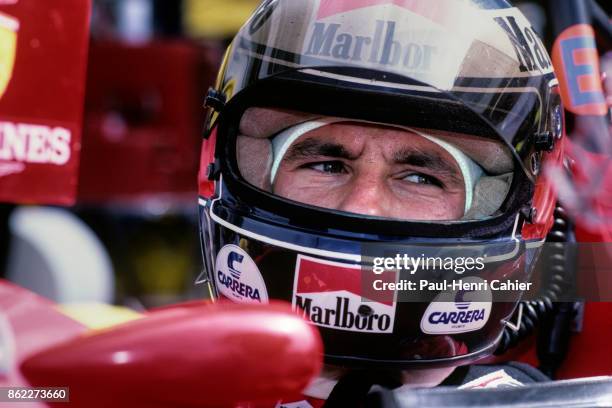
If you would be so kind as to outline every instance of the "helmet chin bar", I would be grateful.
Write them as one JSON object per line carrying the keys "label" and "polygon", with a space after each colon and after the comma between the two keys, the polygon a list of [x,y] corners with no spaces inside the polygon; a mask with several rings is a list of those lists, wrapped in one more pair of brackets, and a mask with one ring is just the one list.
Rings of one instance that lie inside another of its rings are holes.
{"label": "helmet chin bar", "polygon": [[[360,277],[361,241],[327,233],[299,231],[284,227],[262,229],[261,219],[247,215],[255,212],[237,213],[223,203],[233,201],[228,190],[222,188],[223,193],[221,197],[201,202],[201,212],[207,214],[202,217],[203,222],[209,219],[214,228],[201,237],[207,254],[218,254],[215,260],[210,259],[209,279],[219,297],[247,296],[258,288],[264,288],[267,297],[288,301],[301,310],[319,327],[322,336],[337,346],[327,346],[325,355],[327,363],[358,367],[363,366],[395,369],[429,366],[452,366],[470,362],[492,352],[501,338],[505,320],[509,320],[516,303],[493,302],[487,307],[486,334],[481,330],[455,335],[427,335],[422,332],[417,323],[426,315],[429,302],[393,302],[387,306],[360,302],[361,296],[352,294],[327,296],[323,293],[309,295],[298,282],[321,268],[334,268],[336,274],[349,273],[343,278],[346,284]],[[236,251],[256,265],[247,269],[261,277],[251,288],[228,282],[229,273],[222,270],[228,258],[224,258],[227,246],[240,246]],[[515,260],[522,258],[524,243],[518,238],[510,247],[510,258]],[[402,316],[418,316],[415,326]],[[514,232],[519,228],[518,218],[515,217]],[[370,239],[382,240],[381,236],[371,234]],[[457,242],[450,238],[436,243]],[[325,281],[329,278],[318,276]],[[250,300],[260,300],[262,296]]]}

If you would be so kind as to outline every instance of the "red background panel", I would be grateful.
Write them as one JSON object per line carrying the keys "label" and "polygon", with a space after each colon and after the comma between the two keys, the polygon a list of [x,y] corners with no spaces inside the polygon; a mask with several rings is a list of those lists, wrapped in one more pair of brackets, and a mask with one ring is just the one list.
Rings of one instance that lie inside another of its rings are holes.
{"label": "red background panel", "polygon": [[154,195],[183,193],[193,201],[197,193],[197,178],[204,117],[202,105],[207,88],[214,81],[214,72],[219,56],[215,47],[209,48],[183,41],[155,40],[142,45],[133,45],[110,41],[91,41],[85,107],[84,141],[79,186],[79,202],[101,203],[113,200],[131,200]]}
{"label": "red background panel", "polygon": [[[9,155],[0,160],[0,168],[18,168],[17,172],[6,174],[0,173],[0,201],[27,203],[71,204],[75,198],[80,148],[81,130],[90,7],[90,0],[20,0],[12,4],[0,4],[0,13],[19,22],[13,68],[0,72],[6,80],[10,74],[8,86],[0,99],[0,122],[9,122],[13,125],[42,125],[46,129],[58,127],[65,128],[70,132],[69,157],[65,163],[59,164],[32,161],[19,156]],[[6,135],[0,131],[0,150],[8,148]],[[11,58],[10,52],[4,52],[0,57],[0,62],[4,63]],[[25,143],[26,148],[34,146],[32,137],[22,136],[28,139]],[[53,149],[48,140],[43,142],[43,148]]]}

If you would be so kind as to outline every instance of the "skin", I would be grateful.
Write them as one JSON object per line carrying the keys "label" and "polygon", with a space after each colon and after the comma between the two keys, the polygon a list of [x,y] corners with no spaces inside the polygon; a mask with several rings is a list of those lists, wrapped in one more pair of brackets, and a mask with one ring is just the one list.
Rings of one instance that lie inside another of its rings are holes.
{"label": "skin", "polygon": [[341,122],[319,128],[303,135],[291,145],[280,164],[273,186],[274,193],[292,200],[320,207],[379,217],[408,220],[455,220],[461,218],[464,210],[465,188],[461,172],[456,162],[446,150],[421,136],[406,130],[370,124]]}

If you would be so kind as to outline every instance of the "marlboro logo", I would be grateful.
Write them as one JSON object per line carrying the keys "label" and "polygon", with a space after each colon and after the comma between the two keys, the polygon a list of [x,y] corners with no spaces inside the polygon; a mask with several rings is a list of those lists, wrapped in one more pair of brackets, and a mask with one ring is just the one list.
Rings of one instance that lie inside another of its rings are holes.
{"label": "marlboro logo", "polygon": [[341,24],[319,22],[315,23],[305,54],[310,56],[323,57],[329,57],[350,62],[364,62],[421,71],[430,70],[433,56],[436,51],[436,47],[418,42],[400,42],[396,37],[396,22],[390,21],[377,20],[371,32],[358,35],[342,30]]}
{"label": "marlboro logo", "polygon": [[362,298],[361,281],[361,268],[357,266],[327,261],[299,255],[297,262],[297,267],[294,284],[293,306],[302,310],[305,317],[309,318],[315,325],[339,330],[374,333],[392,333],[395,319],[395,303],[391,301],[367,301]]}
{"label": "marlboro logo", "polygon": [[0,98],[3,96],[12,76],[15,59],[17,40],[17,34],[19,27],[19,22],[14,18],[0,12]]}

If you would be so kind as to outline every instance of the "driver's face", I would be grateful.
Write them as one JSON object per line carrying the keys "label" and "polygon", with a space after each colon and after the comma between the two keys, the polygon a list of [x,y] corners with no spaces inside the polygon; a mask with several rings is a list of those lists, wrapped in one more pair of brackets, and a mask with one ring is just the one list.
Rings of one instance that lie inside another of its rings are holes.
{"label": "driver's face", "polygon": [[455,160],[444,148],[418,135],[405,130],[374,125],[345,122],[328,125],[309,132],[298,139],[287,151],[279,166],[273,187],[274,193],[286,198],[311,205],[354,213],[395,219],[430,220],[457,220],[464,214],[465,187],[462,174]]}

